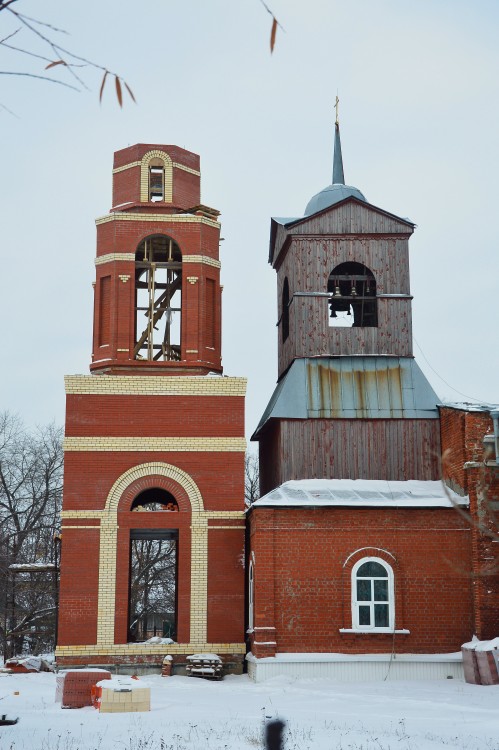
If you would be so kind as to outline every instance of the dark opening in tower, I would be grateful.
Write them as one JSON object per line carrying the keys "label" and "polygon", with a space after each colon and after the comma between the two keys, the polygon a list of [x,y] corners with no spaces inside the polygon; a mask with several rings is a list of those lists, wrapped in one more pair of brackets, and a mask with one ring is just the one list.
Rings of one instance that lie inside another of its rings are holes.
{"label": "dark opening in tower", "polygon": [[154,202],[164,201],[164,191],[165,173],[163,161],[159,159],[154,159],[150,162],[149,169],[149,201]]}
{"label": "dark opening in tower", "polygon": [[328,285],[330,317],[330,326],[359,327],[377,327],[378,323],[376,289],[376,282],[372,271],[362,264],[355,262],[345,262],[335,267],[329,276]]}
{"label": "dark opening in tower", "polygon": [[282,329],[282,342],[286,341],[289,335],[289,306],[290,302],[289,297],[289,285],[287,277],[286,277],[283,284],[282,299],[282,309],[281,313]]}
{"label": "dark opening in tower", "polygon": [[170,638],[176,641],[177,619],[177,580],[178,530],[165,528],[168,511],[178,511],[178,506],[173,496],[165,490],[153,488],[145,491],[138,496],[130,509],[137,512],[146,511],[158,512],[158,523],[162,528],[131,528],[130,533],[129,615],[129,633],[128,640],[132,642],[142,642],[154,637]]}
{"label": "dark opening in tower", "polygon": [[135,359],[143,359],[155,361],[177,361],[181,359],[181,305],[182,283],[182,256],[177,243],[170,237],[163,235],[156,235],[147,238],[141,242],[137,249],[135,257],[135,289],[136,327],[134,355]]}

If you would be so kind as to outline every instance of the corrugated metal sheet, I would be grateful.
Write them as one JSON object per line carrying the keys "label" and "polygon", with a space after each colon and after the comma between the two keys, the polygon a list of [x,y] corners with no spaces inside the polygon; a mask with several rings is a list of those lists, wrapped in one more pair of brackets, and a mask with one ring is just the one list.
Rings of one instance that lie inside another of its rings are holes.
{"label": "corrugated metal sheet", "polygon": [[296,359],[278,386],[255,432],[255,437],[267,421],[273,418],[304,419],[438,419],[438,398],[414,359],[398,357],[323,357]]}

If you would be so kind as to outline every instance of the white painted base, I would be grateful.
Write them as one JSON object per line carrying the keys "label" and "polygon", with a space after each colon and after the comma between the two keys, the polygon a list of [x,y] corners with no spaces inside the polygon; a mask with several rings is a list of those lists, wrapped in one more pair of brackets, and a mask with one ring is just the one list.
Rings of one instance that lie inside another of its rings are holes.
{"label": "white painted base", "polygon": [[319,678],[337,680],[343,682],[357,682],[385,680],[464,679],[461,652],[447,654],[367,654],[351,655],[332,653],[284,653],[271,657],[257,659],[250,653],[246,657],[249,676],[256,682],[261,682],[277,676],[286,676],[294,679],[307,678]]}

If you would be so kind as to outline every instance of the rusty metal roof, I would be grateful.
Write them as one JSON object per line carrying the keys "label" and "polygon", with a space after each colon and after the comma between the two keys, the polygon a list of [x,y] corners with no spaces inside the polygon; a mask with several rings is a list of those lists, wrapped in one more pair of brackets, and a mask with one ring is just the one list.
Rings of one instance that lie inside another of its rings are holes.
{"label": "rusty metal roof", "polygon": [[267,421],[274,418],[295,419],[324,418],[339,419],[357,418],[384,419],[438,419],[439,415],[437,407],[439,400],[426,378],[413,358],[385,356],[340,356],[296,359],[282,380],[278,384],[262,417],[253,437],[258,437],[259,432]]}

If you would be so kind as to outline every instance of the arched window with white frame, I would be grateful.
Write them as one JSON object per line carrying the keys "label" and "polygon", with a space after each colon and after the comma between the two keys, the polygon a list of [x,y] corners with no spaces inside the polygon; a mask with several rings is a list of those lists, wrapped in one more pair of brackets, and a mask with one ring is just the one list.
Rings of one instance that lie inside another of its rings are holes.
{"label": "arched window with white frame", "polygon": [[249,564],[248,581],[248,630],[251,631],[254,629],[254,567],[252,559]]}
{"label": "arched window with white frame", "polygon": [[352,570],[352,622],[354,630],[373,632],[388,632],[393,630],[395,626],[394,578],[391,566],[382,559],[374,557],[367,557],[357,561]]}

